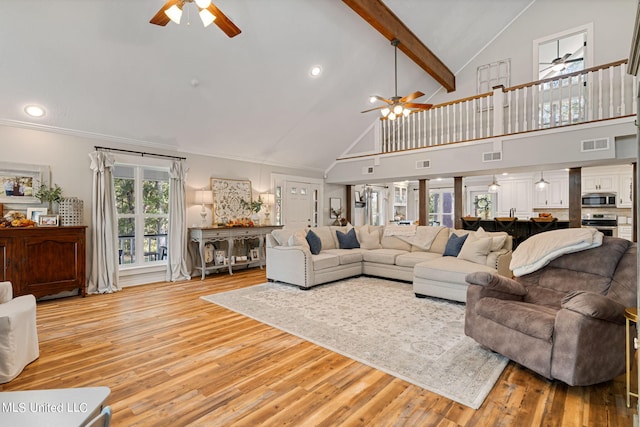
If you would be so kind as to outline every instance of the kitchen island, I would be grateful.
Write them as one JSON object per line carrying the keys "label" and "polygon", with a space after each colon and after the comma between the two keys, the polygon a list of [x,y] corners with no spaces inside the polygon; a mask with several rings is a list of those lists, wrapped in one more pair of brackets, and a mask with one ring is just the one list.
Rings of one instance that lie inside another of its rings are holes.
{"label": "kitchen island", "polygon": [[549,230],[569,228],[570,220],[544,219],[527,220],[514,218],[483,219],[472,217],[462,217],[462,228],[466,230],[476,230],[480,227],[489,232],[498,231],[504,231],[513,237],[513,248],[515,249],[517,245],[531,236],[538,233]]}

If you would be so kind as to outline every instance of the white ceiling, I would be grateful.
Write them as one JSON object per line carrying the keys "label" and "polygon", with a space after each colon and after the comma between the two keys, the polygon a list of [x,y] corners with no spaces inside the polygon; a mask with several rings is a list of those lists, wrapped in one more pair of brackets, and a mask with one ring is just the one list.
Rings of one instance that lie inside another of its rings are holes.
{"label": "white ceiling", "polygon": [[[108,140],[132,142],[182,151],[325,171],[376,119],[376,113],[359,114],[370,107],[368,95],[393,96],[393,50],[388,41],[340,0],[213,0],[216,4],[243,32],[231,40],[214,25],[203,29],[193,4],[186,5],[181,25],[156,26],[147,23],[166,0],[13,0],[0,3],[0,123],[31,122],[43,126],[103,136]],[[388,7],[455,73],[519,14],[532,0],[386,0]],[[425,102],[440,86],[415,64],[398,51],[398,91],[401,96],[419,89],[428,95],[416,101]],[[29,119],[22,111],[27,103],[43,104],[48,114],[40,119]],[[307,72],[315,64],[323,66],[323,75],[312,79]],[[190,12],[191,25],[186,24]]]}

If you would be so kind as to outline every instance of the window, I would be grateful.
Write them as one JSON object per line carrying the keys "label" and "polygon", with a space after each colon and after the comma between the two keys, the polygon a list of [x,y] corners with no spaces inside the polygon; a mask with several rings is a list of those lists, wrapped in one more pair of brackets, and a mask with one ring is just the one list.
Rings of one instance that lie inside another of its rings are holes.
{"label": "window", "polygon": [[449,188],[448,189],[442,188],[444,189],[435,189],[429,191],[429,220],[428,218],[429,225],[436,226],[440,225],[452,228],[454,227],[453,208],[454,210],[454,194],[453,189]]}
{"label": "window", "polygon": [[118,240],[119,264],[129,266],[141,266],[166,262],[167,252],[168,219],[169,203],[169,174],[167,169],[155,168],[143,166],[117,164],[114,170],[114,182],[118,227]]}

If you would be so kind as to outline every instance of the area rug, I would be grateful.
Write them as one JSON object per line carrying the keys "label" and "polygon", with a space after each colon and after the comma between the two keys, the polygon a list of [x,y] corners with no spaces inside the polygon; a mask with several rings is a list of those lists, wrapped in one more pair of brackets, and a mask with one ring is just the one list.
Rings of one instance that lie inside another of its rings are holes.
{"label": "area rug", "polygon": [[508,359],[484,349],[472,339],[464,335],[464,304],[438,299],[416,298],[410,284],[369,277],[359,277],[315,287],[305,291],[293,286],[277,283],[269,283],[203,297],[206,300],[307,340],[472,408],[479,408],[506,366]]}

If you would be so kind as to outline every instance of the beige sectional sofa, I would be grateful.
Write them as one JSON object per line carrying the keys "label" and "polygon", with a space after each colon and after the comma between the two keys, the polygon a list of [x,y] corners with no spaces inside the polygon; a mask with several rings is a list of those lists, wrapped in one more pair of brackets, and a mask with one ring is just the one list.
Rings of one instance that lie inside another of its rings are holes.
{"label": "beige sectional sofa", "polygon": [[[432,296],[465,302],[467,284],[464,277],[469,273],[479,271],[494,272],[511,278],[511,273],[508,267],[511,259],[512,239],[505,233],[489,233],[482,230],[476,231],[456,230],[445,227],[411,226],[399,226],[391,225],[384,227],[365,226],[355,227],[348,225],[344,227],[326,226],[302,230],[276,229],[266,238],[267,280],[287,283],[306,289],[325,283],[363,274],[411,282],[417,297]],[[451,235],[460,236],[469,234],[457,256],[443,256]],[[355,234],[360,248],[341,249],[337,231],[344,237],[351,228],[355,228]],[[306,238],[309,230],[313,231],[321,243],[321,250],[314,255]]]}

